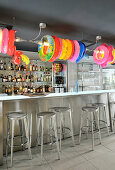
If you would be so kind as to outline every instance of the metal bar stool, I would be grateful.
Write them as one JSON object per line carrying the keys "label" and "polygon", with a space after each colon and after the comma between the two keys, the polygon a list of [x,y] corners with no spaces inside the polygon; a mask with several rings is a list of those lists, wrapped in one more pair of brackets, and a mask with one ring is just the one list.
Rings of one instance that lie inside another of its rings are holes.
{"label": "metal bar stool", "polygon": [[[107,122],[106,108],[106,104],[102,103],[93,103],[92,106],[95,106],[99,108],[99,121],[104,122],[105,126],[106,126],[108,135],[110,135],[109,132],[109,130]],[[101,114],[101,109],[104,111],[102,112],[104,117],[103,116],[104,120],[100,120]]]}
{"label": "metal bar stool", "polygon": [[[14,140],[15,136],[14,135],[15,121],[19,120],[17,121],[19,121],[19,124],[21,135],[20,134],[21,139],[21,146],[25,146],[23,145],[27,144],[29,155],[30,159],[32,159],[31,151],[30,147],[29,138],[29,130],[28,125],[27,114],[26,114],[22,112],[9,112],[11,113],[7,114],[8,123],[7,124],[7,131],[6,146],[6,157],[8,154],[8,148],[10,145],[11,149],[11,167],[13,164],[13,156]],[[24,123],[26,138],[26,142],[24,142],[23,127],[23,123]],[[11,139],[10,137],[10,122],[11,124],[11,130],[12,128],[11,134]],[[11,146],[9,142],[10,140],[10,138],[11,140]]]}
{"label": "metal bar stool", "polygon": [[37,143],[40,138],[40,121],[41,123],[41,158],[43,158],[43,144],[44,130],[44,120],[47,119],[48,119],[51,127],[50,126],[50,130],[53,129],[54,129],[55,136],[56,140],[57,149],[58,155],[58,159],[60,159],[59,145],[58,142],[57,130],[56,121],[56,114],[53,112],[48,111],[46,112],[39,112],[37,115]]}
{"label": "metal bar stool", "polygon": [[64,134],[63,129],[67,127],[64,126],[64,115],[66,120],[66,118],[65,113],[69,113],[70,126],[70,130],[73,144],[75,147],[74,136],[73,131],[73,127],[72,116],[71,107],[52,107],[50,108],[49,109],[49,110],[53,110],[57,113],[61,113],[59,114],[60,118],[60,121],[59,119],[60,123],[59,127],[60,131],[60,151],[61,149],[61,144],[62,134]]}
{"label": "metal bar stool", "polygon": [[[79,140],[79,144],[80,144],[82,131],[83,128],[86,128],[87,132],[87,136],[88,134],[89,128],[91,125],[92,140],[92,150],[94,150],[94,127],[95,121],[97,125],[97,129],[96,129],[99,135],[100,145],[101,143],[101,136],[99,124],[99,113],[98,115],[99,110],[98,107],[90,106],[84,106],[86,107],[82,107],[81,117],[80,124]],[[83,119],[84,115],[86,118],[86,126],[83,126]]]}

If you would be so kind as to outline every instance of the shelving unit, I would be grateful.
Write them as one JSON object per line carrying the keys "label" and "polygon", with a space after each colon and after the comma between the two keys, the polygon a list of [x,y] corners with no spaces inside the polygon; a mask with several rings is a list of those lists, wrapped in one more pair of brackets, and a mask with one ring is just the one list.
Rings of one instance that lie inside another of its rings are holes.
{"label": "shelving unit", "polygon": [[[20,87],[23,88],[26,86],[31,88],[36,89],[42,86],[45,86],[45,91],[47,86],[51,87],[52,83],[52,63],[44,63],[39,60],[37,60],[31,59],[29,65],[28,64],[28,69],[24,66],[27,66],[23,63],[21,63],[18,67],[18,69],[22,67],[20,66],[23,65],[25,69],[23,70],[16,70],[15,66],[12,61],[13,69],[14,70],[9,69],[9,64],[11,64],[11,58],[9,57],[0,57],[0,64],[3,63],[6,63],[6,68],[2,70],[0,70],[0,93],[5,93],[5,89],[9,87],[11,88],[15,86],[19,88],[20,91]],[[30,70],[30,64],[32,67],[34,63],[34,68],[36,64],[37,66],[36,68],[39,70]],[[11,81],[8,80],[8,81],[5,82],[4,77],[6,77],[6,81],[8,77],[8,76],[12,76]],[[1,61],[2,59],[2,62]],[[3,66],[4,68],[4,65]]]}
{"label": "shelving unit", "polygon": [[77,66],[77,78],[79,86],[79,91],[95,90],[103,89],[102,88],[102,70],[99,65],[97,65],[93,63],[89,63],[83,62],[85,63],[78,63]]}

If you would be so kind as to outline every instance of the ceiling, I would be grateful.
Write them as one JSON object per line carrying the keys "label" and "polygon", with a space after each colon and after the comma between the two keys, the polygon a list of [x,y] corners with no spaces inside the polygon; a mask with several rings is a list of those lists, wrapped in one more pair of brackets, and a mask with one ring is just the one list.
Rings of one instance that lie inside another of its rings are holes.
{"label": "ceiling", "polygon": [[[0,0],[0,23],[8,24],[13,25],[13,29],[17,29],[16,35],[24,39],[28,40],[36,37],[39,32],[39,23],[44,21],[47,25],[46,29],[42,29],[42,33],[39,39],[46,34],[55,35],[61,38],[66,38],[80,40],[87,39],[85,40],[95,41],[96,35],[102,35],[102,40],[111,44],[115,45],[115,24],[114,20],[115,12],[115,1],[111,0],[107,1],[103,0],[9,0]],[[37,51],[37,45],[25,42],[17,43],[16,44],[17,49],[28,51]]]}

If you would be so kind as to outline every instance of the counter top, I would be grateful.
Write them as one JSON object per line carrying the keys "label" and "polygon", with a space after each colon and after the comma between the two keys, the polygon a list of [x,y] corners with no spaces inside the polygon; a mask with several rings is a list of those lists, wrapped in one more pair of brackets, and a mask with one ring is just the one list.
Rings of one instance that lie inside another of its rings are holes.
{"label": "counter top", "polygon": [[61,97],[72,96],[87,95],[103,94],[106,93],[115,93],[115,90],[97,90],[95,91],[89,91],[77,92],[73,92],[59,93],[52,93],[40,96],[38,95],[39,96],[34,96],[20,95],[14,95],[10,96],[1,94],[0,97],[0,101],[15,100],[30,99],[44,98],[55,97]]}

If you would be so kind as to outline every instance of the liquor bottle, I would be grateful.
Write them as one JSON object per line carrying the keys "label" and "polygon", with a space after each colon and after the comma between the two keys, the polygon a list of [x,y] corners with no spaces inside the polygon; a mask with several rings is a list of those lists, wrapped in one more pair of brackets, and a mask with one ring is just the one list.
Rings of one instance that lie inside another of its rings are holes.
{"label": "liquor bottle", "polygon": [[33,93],[33,83],[30,88],[30,92]]}
{"label": "liquor bottle", "polygon": [[24,71],[24,67],[22,63],[21,67],[21,71]]}
{"label": "liquor bottle", "polygon": [[12,79],[10,72],[9,73],[8,78],[8,82],[11,82],[11,77]]}
{"label": "liquor bottle", "polygon": [[3,74],[1,74],[0,77],[0,82],[3,82]]}
{"label": "liquor bottle", "polygon": [[15,64],[15,70],[17,71],[19,69],[17,64],[16,66]]}
{"label": "liquor bottle", "polygon": [[24,71],[26,71],[26,65],[23,65]]}
{"label": "liquor bottle", "polygon": [[35,94],[36,93],[36,89],[34,85],[33,87],[33,93]]}
{"label": "liquor bottle", "polygon": [[6,75],[4,76],[2,81],[5,82],[9,81],[8,80]]}
{"label": "liquor bottle", "polygon": [[14,82],[18,81],[17,80],[16,75],[14,75]]}
{"label": "liquor bottle", "polygon": [[1,59],[0,64],[0,70],[3,70],[3,61]]}
{"label": "liquor bottle", "polygon": [[18,70],[21,71],[21,66],[19,64]]}
{"label": "liquor bottle", "polygon": [[20,82],[22,82],[22,77],[20,73]]}
{"label": "liquor bottle", "polygon": [[39,71],[41,71],[41,66],[39,66]]}
{"label": "liquor bottle", "polygon": [[42,90],[44,94],[45,92],[45,85],[43,85]]}
{"label": "liquor bottle", "polygon": [[40,92],[40,88],[38,87],[37,89],[37,93],[39,93]]}
{"label": "liquor bottle", "polygon": [[14,70],[14,67],[12,61],[11,62],[11,70]]}
{"label": "liquor bottle", "polygon": [[24,75],[22,75],[22,82],[24,82]]}
{"label": "liquor bottle", "polygon": [[35,72],[34,78],[34,82],[37,82],[37,76]]}
{"label": "liquor bottle", "polygon": [[30,65],[29,70],[32,71],[32,65],[30,61]]}
{"label": "liquor bottle", "polygon": [[36,60],[35,71],[38,71],[37,62]]}
{"label": "liquor bottle", "polygon": [[8,69],[7,68],[6,62],[4,62],[4,70]]}
{"label": "liquor bottle", "polygon": [[43,77],[41,73],[40,80],[42,83],[43,81]]}
{"label": "liquor bottle", "polygon": [[31,82],[31,74],[29,72],[28,78],[28,82]]}
{"label": "liquor bottle", "polygon": [[8,91],[8,86],[5,86],[5,92],[7,95]]}
{"label": "liquor bottle", "polygon": [[11,64],[9,60],[8,66],[8,70],[11,70]]}
{"label": "liquor bottle", "polygon": [[30,93],[30,86],[26,87],[28,88],[28,93]]}
{"label": "liquor bottle", "polygon": [[26,72],[26,82],[28,82],[28,76]]}
{"label": "liquor bottle", "polygon": [[35,71],[35,65],[33,63],[32,67],[32,71]]}

